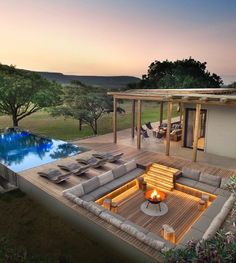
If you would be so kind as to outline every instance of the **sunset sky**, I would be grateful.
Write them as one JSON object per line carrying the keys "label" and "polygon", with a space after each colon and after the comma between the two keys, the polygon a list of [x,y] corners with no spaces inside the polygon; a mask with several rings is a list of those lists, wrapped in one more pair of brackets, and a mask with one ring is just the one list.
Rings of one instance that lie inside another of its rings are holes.
{"label": "sunset sky", "polygon": [[131,75],[140,76],[146,73],[148,65],[155,60],[173,60],[187,58],[191,56],[196,59],[208,62],[209,70],[223,76],[227,83],[227,77],[236,76],[236,0],[221,1],[215,0],[85,0],[42,0],[38,1],[28,0],[0,0],[0,30],[1,34],[0,51],[0,62],[4,64],[13,64],[20,68],[25,68],[34,70],[62,72],[66,74],[93,75]]}

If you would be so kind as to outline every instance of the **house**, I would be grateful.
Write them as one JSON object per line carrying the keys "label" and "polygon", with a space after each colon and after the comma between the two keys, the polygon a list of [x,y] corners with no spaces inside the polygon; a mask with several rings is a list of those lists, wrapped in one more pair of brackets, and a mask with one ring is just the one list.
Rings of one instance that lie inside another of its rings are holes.
{"label": "house", "polygon": [[167,104],[168,116],[166,134],[166,155],[169,155],[171,150],[170,144],[172,128],[171,123],[173,106],[177,104],[180,108],[180,116],[179,121],[181,125],[182,134],[181,139],[181,143],[182,147],[192,148],[192,160],[196,162],[198,149],[211,154],[232,158],[236,158],[236,125],[235,121],[236,113],[236,89],[219,88],[217,89],[164,89],[148,89],[130,90],[122,92],[109,92],[108,94],[114,97],[114,120],[113,124],[114,138],[115,144],[117,140],[117,111],[116,113],[117,102],[119,99],[132,101],[132,129],[131,136],[134,137],[135,121],[135,108],[137,104],[137,148],[140,149],[141,145],[141,106],[143,101],[156,101],[160,103],[160,123],[163,123],[163,104]]}

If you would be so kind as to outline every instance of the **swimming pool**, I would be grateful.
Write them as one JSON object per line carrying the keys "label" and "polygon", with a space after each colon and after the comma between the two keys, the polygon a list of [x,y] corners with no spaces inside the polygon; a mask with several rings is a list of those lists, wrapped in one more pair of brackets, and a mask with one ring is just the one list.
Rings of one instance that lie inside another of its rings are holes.
{"label": "swimming pool", "polygon": [[14,129],[8,129],[5,131],[0,133],[0,163],[6,166],[10,169],[15,172],[19,172],[48,163],[52,162],[59,159],[77,154],[86,151],[86,149],[80,147],[66,142],[65,141],[48,138],[31,133],[27,131],[18,130]]}

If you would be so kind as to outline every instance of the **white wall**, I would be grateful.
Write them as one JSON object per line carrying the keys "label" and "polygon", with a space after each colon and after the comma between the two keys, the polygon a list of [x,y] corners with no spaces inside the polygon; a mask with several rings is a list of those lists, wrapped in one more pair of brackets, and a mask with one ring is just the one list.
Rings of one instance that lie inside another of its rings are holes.
{"label": "white wall", "polygon": [[214,106],[208,106],[207,109],[206,138],[205,151],[209,153],[227,157],[236,158],[236,107]]}

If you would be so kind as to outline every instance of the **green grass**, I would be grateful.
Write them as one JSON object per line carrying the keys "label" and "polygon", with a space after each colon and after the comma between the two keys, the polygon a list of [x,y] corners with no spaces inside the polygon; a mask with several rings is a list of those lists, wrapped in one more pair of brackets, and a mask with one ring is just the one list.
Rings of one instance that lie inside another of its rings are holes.
{"label": "green grass", "polygon": [[48,211],[44,207],[32,200],[19,190],[1,195],[0,196],[0,238],[6,238],[13,248],[26,249],[28,253],[36,257],[59,259],[64,258],[70,259],[70,262],[81,262],[88,263],[92,262],[101,263],[108,263],[112,262],[116,263],[125,262],[117,253],[103,247],[99,244],[91,240],[86,234],[75,229],[70,225],[66,223],[57,216]]}
{"label": "green grass", "polygon": [[[46,111],[41,111],[27,117],[20,122],[18,125],[24,129],[28,129],[34,132],[42,134],[51,137],[66,140],[72,140],[77,138],[81,138],[93,135],[91,128],[84,124],[82,131],[79,132],[78,121],[69,118],[65,119],[62,117],[54,118],[49,115]],[[149,102],[147,103],[143,103],[142,112],[142,121],[143,125],[146,122],[151,121],[151,122],[159,120],[159,105],[154,102]],[[127,112],[124,114],[118,114],[118,128],[119,130],[131,127],[131,104],[127,102],[121,105]],[[101,134],[112,132],[112,113],[104,115],[99,121],[98,124],[98,133]],[[0,128],[3,128],[12,126],[11,119],[7,116],[0,116]],[[174,106],[173,116],[179,116]],[[166,108],[164,108],[164,118],[166,118]]]}

